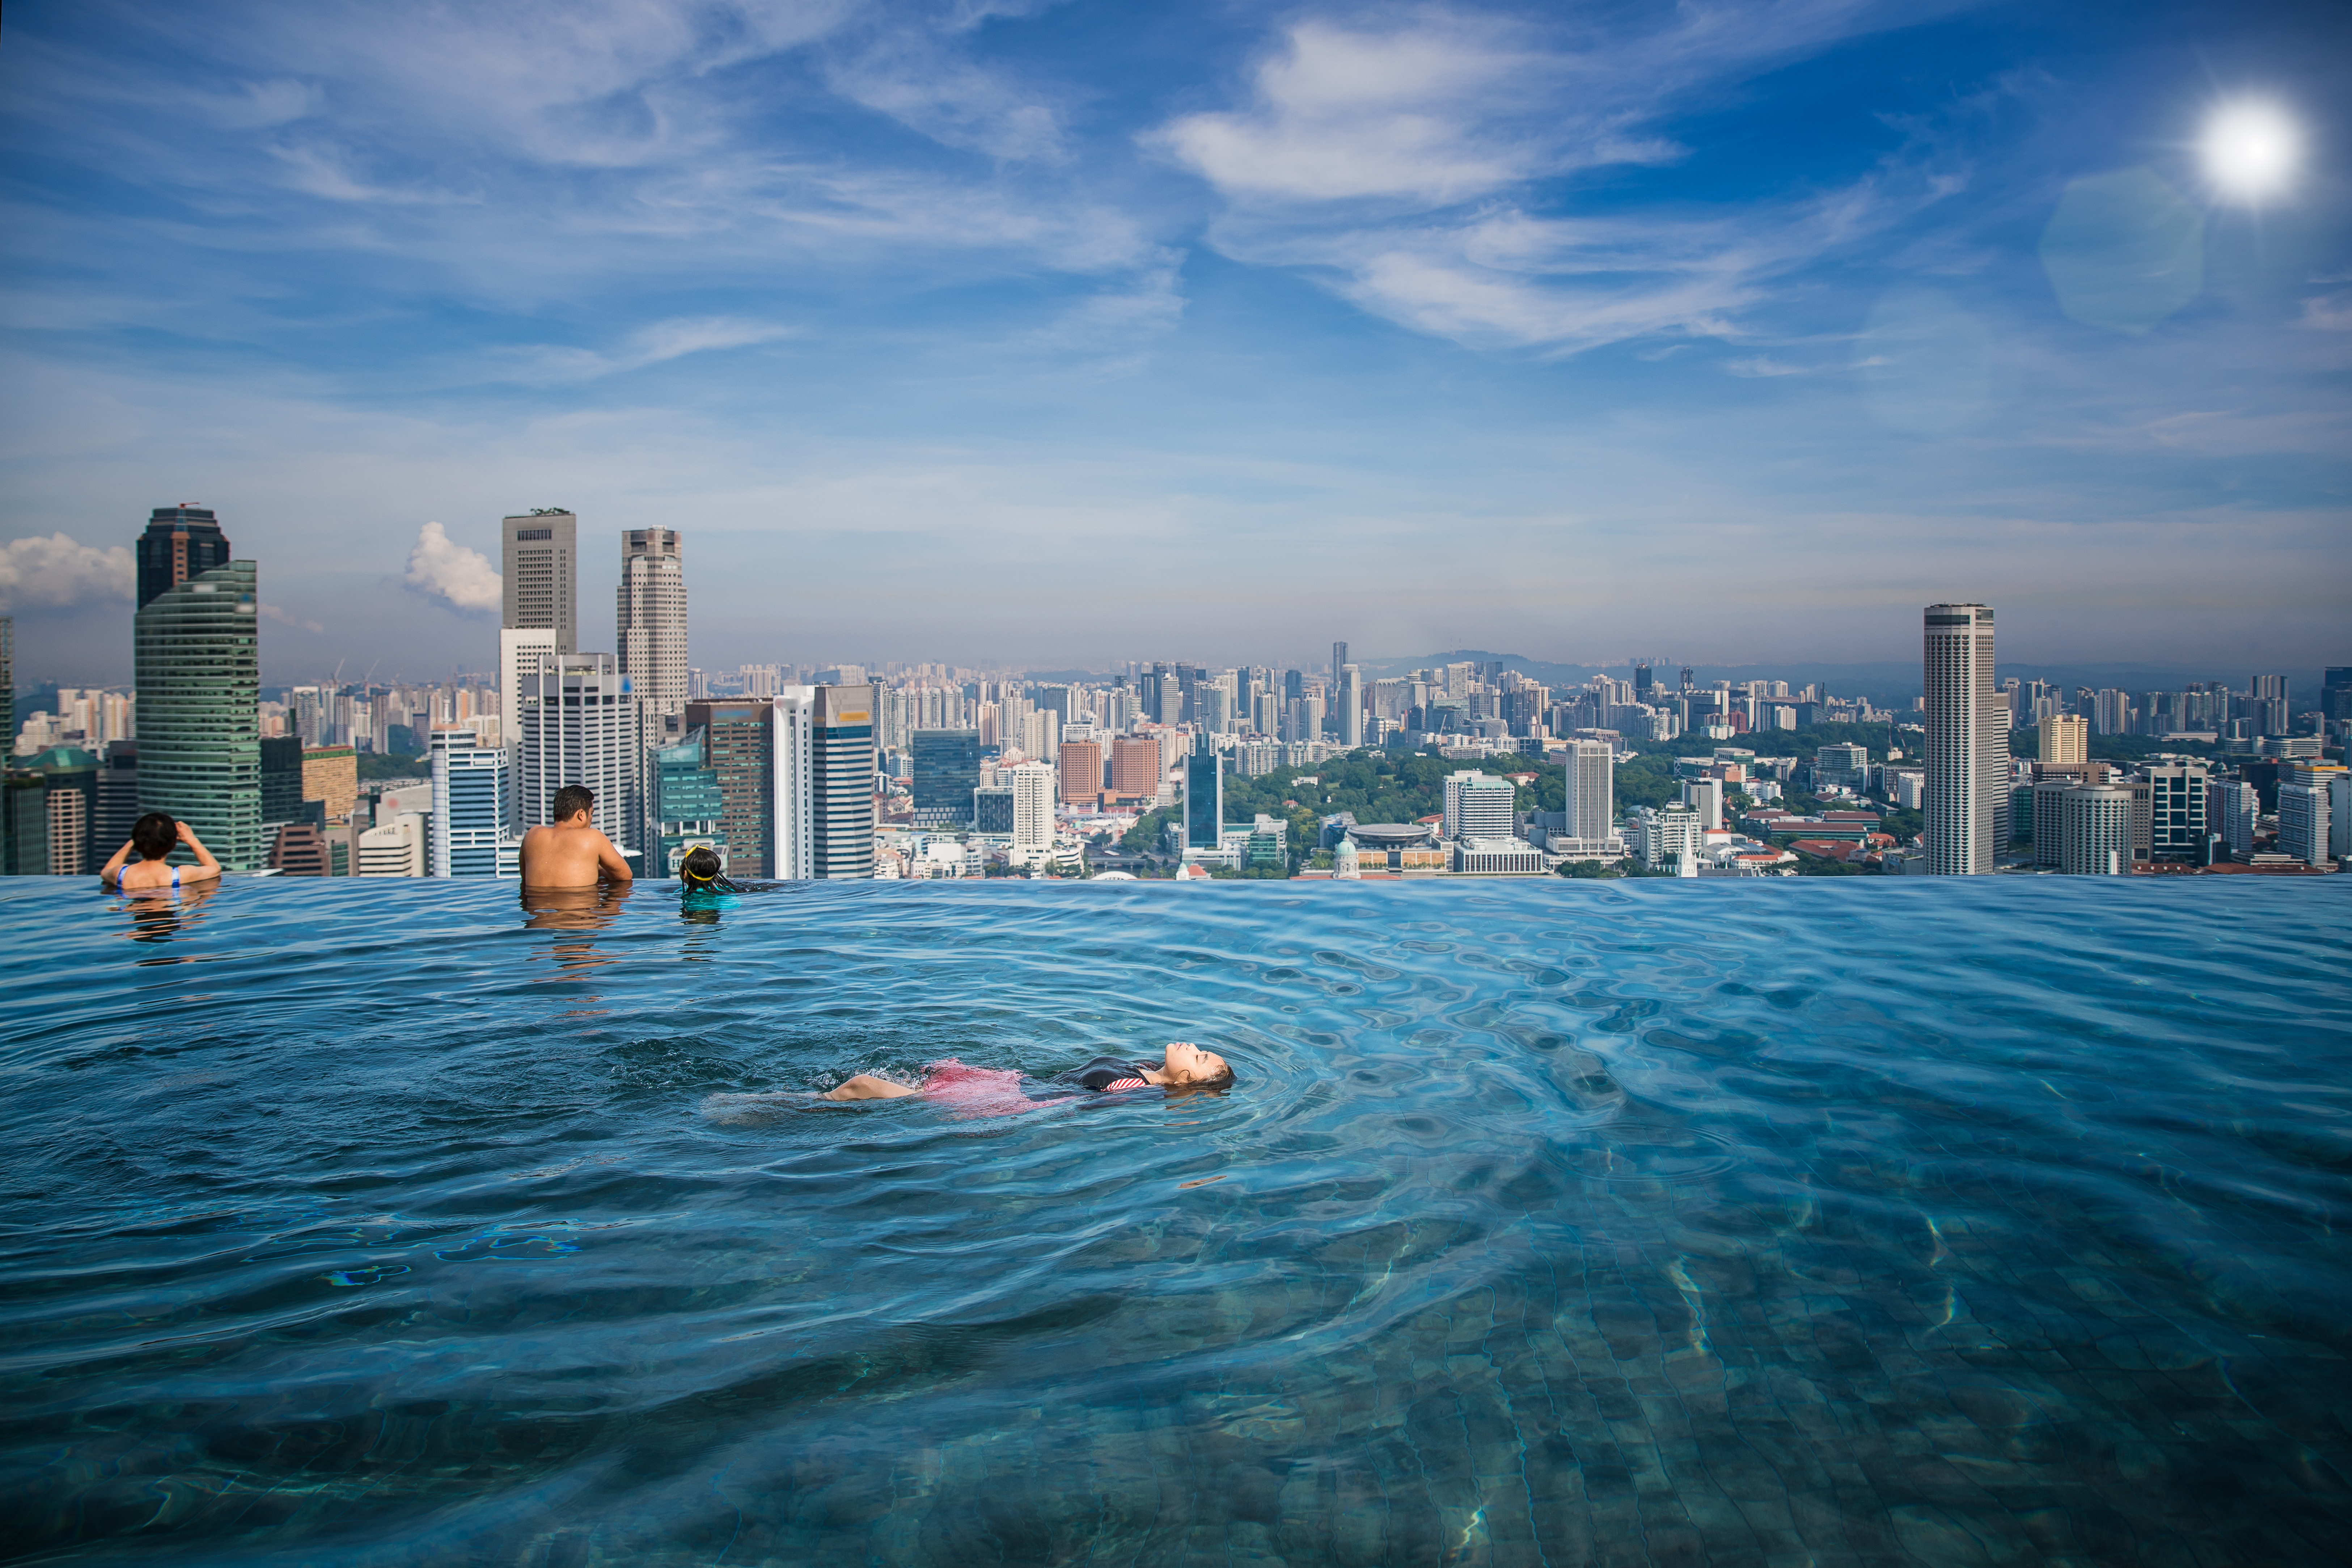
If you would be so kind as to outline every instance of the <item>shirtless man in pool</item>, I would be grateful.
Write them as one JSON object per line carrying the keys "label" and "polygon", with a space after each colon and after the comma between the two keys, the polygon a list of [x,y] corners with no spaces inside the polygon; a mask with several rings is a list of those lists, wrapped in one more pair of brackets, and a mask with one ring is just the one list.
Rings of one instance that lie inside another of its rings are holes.
{"label": "shirtless man in pool", "polygon": [[551,801],[550,823],[529,829],[520,847],[520,880],[526,889],[593,889],[601,880],[612,886],[625,886],[634,879],[629,866],[605,835],[592,824],[594,795],[583,786],[567,785],[558,789]]}
{"label": "shirtless man in pool", "polygon": [[[1103,1056],[1051,1081],[1106,1092],[1153,1086],[1167,1088],[1223,1087],[1232,1084],[1235,1075],[1224,1058],[1186,1041],[1168,1043],[1160,1065]],[[896,1098],[919,1094],[922,1090],[867,1074],[858,1074],[820,1097],[836,1101]]]}

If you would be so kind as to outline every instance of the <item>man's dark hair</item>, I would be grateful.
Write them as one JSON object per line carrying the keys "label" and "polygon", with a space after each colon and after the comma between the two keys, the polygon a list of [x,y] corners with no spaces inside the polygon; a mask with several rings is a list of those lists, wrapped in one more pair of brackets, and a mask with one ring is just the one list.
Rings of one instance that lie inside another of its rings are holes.
{"label": "man's dark hair", "polygon": [[578,813],[584,811],[593,812],[594,794],[584,786],[572,784],[561,787],[555,792],[551,804],[551,820],[555,823],[566,822]]}
{"label": "man's dark hair", "polygon": [[157,861],[167,858],[178,843],[177,823],[169,814],[152,812],[140,816],[134,824],[130,837],[134,847],[143,860]]}

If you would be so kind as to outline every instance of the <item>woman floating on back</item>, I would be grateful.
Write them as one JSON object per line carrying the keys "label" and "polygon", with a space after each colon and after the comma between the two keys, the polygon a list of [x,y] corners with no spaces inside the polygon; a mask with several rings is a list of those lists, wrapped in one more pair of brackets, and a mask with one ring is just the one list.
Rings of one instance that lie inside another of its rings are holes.
{"label": "woman floating on back", "polygon": [[[1048,1081],[1105,1094],[1153,1087],[1168,1089],[1225,1089],[1234,1082],[1234,1073],[1224,1058],[1188,1042],[1170,1042],[1157,1063],[1103,1056]],[[975,1090],[1017,1094],[1021,1075],[1012,1071],[970,1068],[952,1058],[933,1065],[923,1087],[918,1089],[867,1074],[857,1074],[818,1098],[845,1100],[898,1098],[922,1093],[952,1100],[971,1098]]]}

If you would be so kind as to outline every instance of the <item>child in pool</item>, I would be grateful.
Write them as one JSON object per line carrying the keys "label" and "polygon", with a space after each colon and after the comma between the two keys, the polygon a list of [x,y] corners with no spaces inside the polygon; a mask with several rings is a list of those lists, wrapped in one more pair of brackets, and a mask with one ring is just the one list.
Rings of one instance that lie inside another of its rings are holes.
{"label": "child in pool", "polygon": [[[1106,1094],[1143,1088],[1225,1088],[1234,1081],[1234,1073],[1224,1058],[1188,1042],[1170,1042],[1159,1064],[1103,1056],[1049,1081]],[[858,1074],[820,1097],[827,1100],[850,1100],[898,1098],[960,1085],[964,1077],[989,1071],[964,1068],[959,1062],[941,1062],[920,1089],[866,1074]]]}

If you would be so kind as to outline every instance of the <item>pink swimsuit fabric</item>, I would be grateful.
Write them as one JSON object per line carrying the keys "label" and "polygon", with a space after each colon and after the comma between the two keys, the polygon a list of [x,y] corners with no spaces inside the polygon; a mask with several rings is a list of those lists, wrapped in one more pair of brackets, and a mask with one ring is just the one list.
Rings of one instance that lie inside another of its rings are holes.
{"label": "pink swimsuit fabric", "polygon": [[971,1067],[951,1057],[928,1065],[923,1089],[924,1095],[946,1102],[961,1117],[989,1117],[1016,1114],[1066,1102],[1071,1096],[1041,1100],[1029,1098],[1020,1089],[1024,1075],[1016,1070]]}

